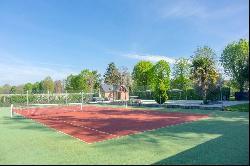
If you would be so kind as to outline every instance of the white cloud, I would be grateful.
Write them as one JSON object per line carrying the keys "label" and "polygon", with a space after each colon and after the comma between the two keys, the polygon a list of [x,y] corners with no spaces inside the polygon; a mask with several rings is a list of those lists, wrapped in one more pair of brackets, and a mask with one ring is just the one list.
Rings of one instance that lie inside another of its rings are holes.
{"label": "white cloud", "polygon": [[172,4],[174,5],[166,6],[162,7],[159,11],[161,16],[164,18],[171,17],[184,17],[197,16],[202,17],[206,16],[205,8],[202,6],[196,3],[196,5],[193,1],[193,3],[190,3],[190,1],[180,1],[177,3]]}
{"label": "white cloud", "polygon": [[210,8],[205,4],[200,1],[191,0],[185,1],[186,0],[183,0],[179,1],[175,1],[175,3],[164,5],[162,5],[158,11],[159,15],[163,18],[186,18],[191,17],[205,19],[217,19],[227,17],[229,17],[244,10],[248,10],[247,6],[246,5],[238,4],[229,4],[226,6],[215,8]]}
{"label": "white cloud", "polygon": [[157,55],[150,55],[146,54],[148,55],[131,54],[124,54],[126,55],[122,55],[128,58],[142,60],[146,60],[154,62],[156,62],[160,60],[164,60],[171,64],[175,63],[175,59],[165,56]]}

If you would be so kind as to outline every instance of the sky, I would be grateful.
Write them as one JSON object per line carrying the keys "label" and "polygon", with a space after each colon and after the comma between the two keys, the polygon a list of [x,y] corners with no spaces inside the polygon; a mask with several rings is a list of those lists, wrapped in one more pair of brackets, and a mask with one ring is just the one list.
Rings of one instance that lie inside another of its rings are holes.
{"label": "sky", "polygon": [[133,66],[140,60],[149,60],[153,62],[163,59],[169,62],[172,66],[176,59],[181,57],[190,58],[193,54],[197,47],[206,45],[214,49],[218,58],[228,43],[244,38],[249,39],[249,0],[0,0],[0,85],[7,84],[15,85],[43,80],[46,76],[51,76],[54,80],[59,79],[64,79],[70,74],[76,74],[86,68],[92,70],[96,70],[103,75],[109,63],[113,62],[119,67],[126,66],[132,72]]}

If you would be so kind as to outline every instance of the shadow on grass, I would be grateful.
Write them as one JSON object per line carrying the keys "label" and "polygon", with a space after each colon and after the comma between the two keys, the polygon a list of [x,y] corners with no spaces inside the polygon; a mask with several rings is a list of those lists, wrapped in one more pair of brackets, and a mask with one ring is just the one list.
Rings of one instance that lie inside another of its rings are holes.
{"label": "shadow on grass", "polygon": [[[185,164],[249,164],[249,121],[248,116],[244,116],[230,117],[229,114],[224,117],[218,116],[219,119],[208,119],[185,124],[177,125],[176,126],[163,128],[155,131],[149,131],[145,133],[140,134],[132,135],[122,140],[112,140],[112,142],[107,141],[100,144],[97,146],[106,147],[112,146],[115,147],[123,146],[124,142],[128,142],[127,146],[135,147],[138,143],[143,146],[150,145],[144,143],[151,143],[155,145],[153,146],[160,149],[158,150],[166,151],[168,143],[166,145],[164,142],[178,143],[179,142],[183,144],[190,142],[196,146],[184,151],[181,151],[175,155],[166,158],[156,162],[152,165]],[[196,145],[193,139],[196,139],[200,141],[204,140],[202,144],[197,143]],[[217,135],[217,137],[210,138],[206,138],[209,134],[213,135]],[[179,148],[182,146],[178,144]]]}
{"label": "shadow on grass", "polygon": [[173,156],[167,158],[152,164],[153,165],[174,165],[178,164],[193,165],[202,165],[200,164],[208,165],[206,164],[213,165],[248,165],[249,163],[249,151],[246,146],[241,146],[243,145],[239,142],[246,141],[244,138],[240,137],[238,138],[238,144],[236,145],[232,145],[229,137],[225,136],[222,136],[211,140],[199,145]]}

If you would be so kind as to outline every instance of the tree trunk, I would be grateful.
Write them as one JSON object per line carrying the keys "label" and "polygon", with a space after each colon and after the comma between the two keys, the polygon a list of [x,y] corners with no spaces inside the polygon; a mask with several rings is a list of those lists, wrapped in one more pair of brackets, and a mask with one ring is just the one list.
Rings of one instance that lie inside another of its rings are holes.
{"label": "tree trunk", "polygon": [[203,89],[202,87],[203,93],[203,104],[208,104],[207,97],[207,87],[204,83]]}

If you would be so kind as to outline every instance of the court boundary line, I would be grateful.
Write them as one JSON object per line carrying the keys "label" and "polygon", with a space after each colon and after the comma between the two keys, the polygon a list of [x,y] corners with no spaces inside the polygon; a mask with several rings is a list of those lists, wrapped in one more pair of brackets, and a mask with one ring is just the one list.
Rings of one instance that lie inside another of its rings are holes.
{"label": "court boundary line", "polygon": [[57,132],[57,133],[61,133],[67,136],[69,136],[73,138],[78,140],[79,141],[83,142],[87,144],[92,144],[79,138],[72,135],[66,133],[62,131],[56,129],[45,124],[35,120],[31,118],[25,117],[25,116],[20,114],[16,112],[14,113],[19,114],[17,115],[21,116],[25,119],[30,120],[40,125],[48,128]]}
{"label": "court boundary line", "polygon": [[[56,131],[57,132],[62,133],[73,138],[78,139],[78,140],[87,144],[91,144],[100,143],[107,141],[109,141],[126,137],[138,134],[142,134],[146,132],[151,132],[165,128],[172,127],[185,124],[194,122],[203,120],[210,119],[210,116],[207,114],[196,114],[192,113],[191,115],[195,115],[208,116],[206,117],[205,117],[193,120],[181,122],[181,123],[174,124],[163,126],[156,128],[152,129],[144,130],[129,134],[123,135],[117,135],[109,133],[94,129],[84,126],[79,126],[72,124],[69,123],[59,118],[56,120],[62,120],[63,123],[69,124],[76,127],[80,127],[84,128],[98,132],[113,136],[116,136],[112,138],[108,138],[100,141],[88,142],[81,139],[72,135],[68,134],[42,123],[31,118],[26,117],[14,111],[17,114],[25,118],[25,119],[29,119],[43,126],[47,127]],[[148,111],[144,110],[136,109],[138,110],[130,110],[133,111],[141,111],[147,113],[145,114],[149,113]],[[175,113],[188,114],[190,113],[174,112],[164,112],[167,113],[171,113],[169,114]],[[156,113],[165,113],[160,111],[159,111]],[[79,111],[73,111],[76,112],[82,112],[81,110]],[[49,117],[43,116],[46,118],[52,118],[48,116]],[[108,107],[114,109],[116,108]],[[99,113],[95,113],[93,114],[97,114]],[[110,115],[113,116],[115,115]],[[126,107],[125,109],[127,109]]]}

